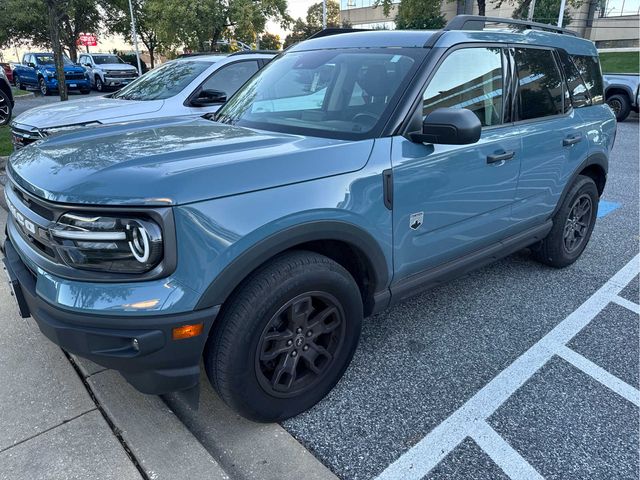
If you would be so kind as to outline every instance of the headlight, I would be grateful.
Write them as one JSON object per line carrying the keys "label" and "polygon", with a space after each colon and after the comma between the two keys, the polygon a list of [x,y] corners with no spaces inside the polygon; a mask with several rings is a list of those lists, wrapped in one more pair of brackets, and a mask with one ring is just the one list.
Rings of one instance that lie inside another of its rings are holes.
{"label": "headlight", "polygon": [[59,246],[58,250],[64,262],[73,268],[114,273],[144,273],[150,271],[160,263],[163,257],[163,241],[161,227],[149,218],[114,217],[79,213],[66,213],[60,217],[58,221],[50,231],[51,239]]}
{"label": "headlight", "polygon": [[51,79],[56,77],[56,72],[48,71],[47,73],[47,77]]}

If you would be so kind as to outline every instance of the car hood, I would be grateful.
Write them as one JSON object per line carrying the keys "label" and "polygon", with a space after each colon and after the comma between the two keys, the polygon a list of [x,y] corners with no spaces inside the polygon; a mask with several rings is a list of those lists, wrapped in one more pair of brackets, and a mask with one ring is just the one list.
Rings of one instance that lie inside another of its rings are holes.
{"label": "car hood", "polygon": [[203,119],[175,119],[135,122],[75,131],[36,142],[14,153],[10,158],[8,171],[12,179],[26,190],[50,201],[77,204],[112,205],[176,205],[264,189],[355,171],[366,165],[373,145],[373,139],[355,142],[268,132],[216,123]]}
{"label": "car hood", "polygon": [[95,66],[103,70],[107,70],[128,71],[137,71],[137,70],[134,66],[127,64],[120,64],[114,63],[116,64],[103,64],[97,65]]}
{"label": "car hood", "polygon": [[16,117],[13,122],[22,126],[40,129],[80,124],[85,123],[124,120],[131,116],[152,113],[159,110],[164,104],[164,100],[143,101],[123,100],[106,97],[91,97],[78,100],[59,102],[30,109]]}

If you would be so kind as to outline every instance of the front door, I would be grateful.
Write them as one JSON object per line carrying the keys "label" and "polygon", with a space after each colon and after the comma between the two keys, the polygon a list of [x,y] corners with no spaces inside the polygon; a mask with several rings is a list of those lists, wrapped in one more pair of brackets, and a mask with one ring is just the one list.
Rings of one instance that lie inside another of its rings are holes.
{"label": "front door", "polygon": [[505,123],[505,112],[503,106],[509,103],[503,96],[507,58],[499,47],[470,47],[454,50],[442,61],[423,95],[423,115],[439,107],[471,109],[479,118],[483,126],[481,139],[473,145],[435,145],[414,143],[403,137],[394,137],[392,147],[394,247],[394,281],[398,281],[488,245],[506,236],[513,225],[511,210],[515,197],[520,166],[521,142],[518,132],[511,123]]}

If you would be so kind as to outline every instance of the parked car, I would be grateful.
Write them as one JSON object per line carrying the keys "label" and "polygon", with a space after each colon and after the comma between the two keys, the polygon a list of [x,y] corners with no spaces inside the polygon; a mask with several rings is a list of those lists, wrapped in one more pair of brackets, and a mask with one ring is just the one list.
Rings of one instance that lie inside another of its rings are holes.
{"label": "parked car", "polygon": [[11,63],[0,62],[0,66],[3,70],[6,78],[9,82],[11,84],[13,84],[13,70],[10,64]]}
{"label": "parked car", "polygon": [[[280,421],[310,408],[330,391],[346,370],[359,341],[362,319],[456,276],[527,247],[538,261],[557,269],[573,264],[585,249],[594,227],[616,131],[615,117],[604,101],[598,54],[594,44],[557,27],[504,19],[522,30],[466,31],[470,23],[477,30],[493,19],[457,16],[443,31],[375,31],[325,35],[296,44],[254,76],[220,110],[215,118],[168,118],[99,127],[56,135],[20,150],[10,157],[6,195],[10,210],[4,260],[23,316],[32,315],[45,335],[66,350],[118,371],[140,391],[158,394],[197,387],[202,356],[207,375],[223,400],[241,414],[256,421]],[[389,335],[403,335],[389,326]]]}
{"label": "parked car", "polygon": [[627,118],[631,111],[638,113],[640,102],[640,75],[636,74],[604,74],[605,95],[606,101],[616,116],[617,121],[622,122]]}
{"label": "parked car", "polygon": [[[23,56],[22,64],[16,65],[14,72],[14,82],[17,88],[24,90],[28,88],[37,88],[42,95],[48,95],[55,91],[59,88],[53,53],[28,53]],[[75,64],[68,58],[64,56],[64,69],[66,85],[69,90],[78,90],[84,94],[90,93],[91,86],[89,78],[83,67]]]}
{"label": "parked car", "polygon": [[11,85],[4,72],[4,69],[0,69],[0,126],[8,124],[11,118],[13,108],[14,104],[14,100],[11,89]]}
{"label": "parked car", "polygon": [[60,129],[76,128],[152,118],[182,116],[196,117],[217,111],[231,95],[256,72],[272,59],[275,55],[253,52],[243,52],[230,55],[211,55],[180,59],[165,63],[137,79],[115,93],[73,101],[46,105],[28,110],[15,118],[12,124],[14,148],[19,148]]}
{"label": "parked car", "polygon": [[79,63],[86,69],[89,74],[92,86],[98,91],[102,92],[110,88],[120,88],[129,84],[138,77],[138,71],[135,67],[124,62],[121,58],[114,54],[92,53],[87,53],[79,55]]}

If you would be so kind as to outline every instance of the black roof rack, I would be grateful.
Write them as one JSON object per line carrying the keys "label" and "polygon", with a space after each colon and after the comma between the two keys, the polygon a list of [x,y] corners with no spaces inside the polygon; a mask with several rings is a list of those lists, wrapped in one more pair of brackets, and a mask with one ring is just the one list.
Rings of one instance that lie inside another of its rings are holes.
{"label": "black roof rack", "polygon": [[307,38],[307,40],[310,39],[319,38],[339,34],[368,31],[372,31],[367,29],[345,28],[326,28],[314,34]]}
{"label": "black roof rack", "polygon": [[260,49],[262,50],[241,50],[230,54],[229,56],[234,56],[248,54],[273,54],[275,55],[281,53],[280,51],[272,50],[264,50]]}
{"label": "black roof rack", "polygon": [[443,30],[484,30],[487,23],[498,23],[510,25],[516,25],[526,29],[547,31],[550,32],[578,36],[576,32],[557,26],[524,20],[498,17],[490,17],[471,15],[458,15],[448,22]]}

